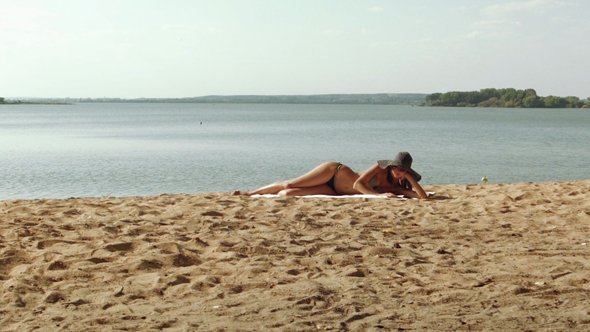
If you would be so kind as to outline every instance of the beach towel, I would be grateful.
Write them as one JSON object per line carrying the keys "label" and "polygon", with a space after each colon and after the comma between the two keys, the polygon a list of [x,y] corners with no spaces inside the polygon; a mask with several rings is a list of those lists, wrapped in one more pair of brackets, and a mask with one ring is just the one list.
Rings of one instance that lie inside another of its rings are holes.
{"label": "beach towel", "polygon": [[[411,198],[406,198],[401,195],[396,196],[391,198],[377,195],[363,194],[358,194],[356,195],[317,195],[295,196],[292,197],[301,197],[312,198],[316,197],[335,198],[378,198],[385,199],[402,200],[406,200]],[[250,197],[280,197],[279,195],[273,194],[257,194]],[[436,193],[435,192],[427,192],[428,198]]]}

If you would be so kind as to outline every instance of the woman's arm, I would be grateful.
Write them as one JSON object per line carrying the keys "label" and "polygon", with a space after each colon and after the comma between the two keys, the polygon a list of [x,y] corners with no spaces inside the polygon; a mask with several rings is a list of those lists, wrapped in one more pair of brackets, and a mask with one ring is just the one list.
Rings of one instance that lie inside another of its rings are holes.
{"label": "woman's arm", "polygon": [[412,186],[412,187],[415,191],[416,192],[412,191],[412,193],[417,195],[417,197],[412,197],[415,198],[419,198],[423,199],[429,197],[421,186],[409,172],[405,172],[405,178]]}
{"label": "woman's arm", "polygon": [[368,183],[371,179],[379,173],[383,171],[378,164],[375,164],[361,175],[355,182],[353,185],[353,188],[361,193],[366,194],[376,195],[383,196],[395,196],[390,193],[379,193],[374,190]]}

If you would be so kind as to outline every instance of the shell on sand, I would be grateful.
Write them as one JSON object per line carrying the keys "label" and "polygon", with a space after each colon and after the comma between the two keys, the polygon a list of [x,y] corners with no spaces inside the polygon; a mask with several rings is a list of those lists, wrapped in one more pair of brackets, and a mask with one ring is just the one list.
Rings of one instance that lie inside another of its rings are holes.
{"label": "shell on sand", "polygon": [[590,181],[566,182],[428,186],[424,189],[438,193],[434,200],[409,200],[310,198],[254,198],[223,193],[164,195],[153,197],[89,198],[4,201],[0,204],[0,331],[153,331],[296,331],[487,330],[590,330],[590,254],[586,243],[590,241]]}

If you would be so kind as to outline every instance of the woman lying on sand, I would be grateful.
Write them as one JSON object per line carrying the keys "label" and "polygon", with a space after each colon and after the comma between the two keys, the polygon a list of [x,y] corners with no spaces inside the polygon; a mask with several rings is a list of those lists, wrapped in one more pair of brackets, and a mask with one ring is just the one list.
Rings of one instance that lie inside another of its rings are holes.
{"label": "woman lying on sand", "polygon": [[327,162],[320,165],[309,172],[294,179],[275,182],[252,191],[244,192],[234,192],[234,194],[252,195],[259,194],[276,194],[284,196],[329,195],[340,195],[369,194],[390,197],[401,195],[411,198],[427,198],[427,194],[419,184],[421,176],[411,168],[412,158],[408,152],[400,152],[394,160],[381,160],[366,171],[356,173],[347,166],[337,162]]}

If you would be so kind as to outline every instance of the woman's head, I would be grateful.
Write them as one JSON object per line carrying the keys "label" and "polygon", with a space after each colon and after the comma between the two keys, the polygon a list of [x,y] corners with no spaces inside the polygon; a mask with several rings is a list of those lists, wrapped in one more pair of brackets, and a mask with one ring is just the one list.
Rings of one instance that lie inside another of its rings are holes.
{"label": "woman's head", "polygon": [[[421,176],[411,168],[413,160],[411,156],[408,152],[399,152],[393,160],[379,160],[378,163],[379,166],[384,169],[390,167],[394,176],[399,177],[405,173],[402,172],[409,172],[418,182],[421,178]],[[398,174],[400,175],[396,175],[396,171]]]}
{"label": "woman's head", "polygon": [[408,171],[405,169],[398,167],[394,166],[390,166],[391,171],[394,176],[394,177],[399,178],[403,177]]}

